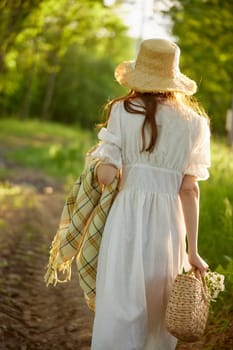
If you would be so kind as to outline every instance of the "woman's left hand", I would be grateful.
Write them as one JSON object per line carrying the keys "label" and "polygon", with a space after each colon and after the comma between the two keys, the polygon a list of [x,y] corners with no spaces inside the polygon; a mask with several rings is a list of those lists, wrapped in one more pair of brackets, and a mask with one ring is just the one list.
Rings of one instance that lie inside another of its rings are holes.
{"label": "woman's left hand", "polygon": [[209,266],[208,265],[199,255],[200,254],[190,254],[188,255],[189,259],[189,262],[192,266],[193,267],[198,269],[203,277],[204,277],[205,273],[207,270]]}

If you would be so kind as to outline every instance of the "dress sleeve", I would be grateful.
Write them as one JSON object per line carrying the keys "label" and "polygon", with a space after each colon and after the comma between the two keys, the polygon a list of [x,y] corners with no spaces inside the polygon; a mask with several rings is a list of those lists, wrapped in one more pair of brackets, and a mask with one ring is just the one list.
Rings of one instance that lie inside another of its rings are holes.
{"label": "dress sleeve", "polygon": [[184,174],[189,175],[196,176],[198,180],[204,180],[208,179],[209,175],[208,169],[210,166],[210,131],[207,119],[203,117],[198,117],[198,125],[196,125],[196,139],[193,147],[190,154],[187,166],[185,170]]}
{"label": "dress sleeve", "polygon": [[121,145],[121,138],[120,115],[120,103],[115,103],[112,107],[111,113],[108,122],[107,128],[102,128],[98,134],[98,137],[101,142],[99,146],[96,148],[92,154],[92,157],[100,159],[103,163],[115,165],[119,170],[122,166]]}

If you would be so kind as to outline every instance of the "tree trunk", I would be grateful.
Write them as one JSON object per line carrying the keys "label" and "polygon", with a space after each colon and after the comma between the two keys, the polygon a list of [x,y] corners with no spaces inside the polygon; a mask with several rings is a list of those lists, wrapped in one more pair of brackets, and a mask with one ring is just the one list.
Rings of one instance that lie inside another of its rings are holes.
{"label": "tree trunk", "polygon": [[[57,76],[57,71],[55,71],[50,73],[49,72],[47,83],[45,95],[43,104],[42,111],[41,115],[42,119],[49,119],[49,114],[52,100],[54,91],[55,84]],[[53,66],[56,66],[58,62],[58,58],[56,54],[54,52],[52,62],[53,60]]]}
{"label": "tree trunk", "polygon": [[21,112],[21,119],[28,119],[30,112],[30,108],[32,95],[32,91],[33,81],[36,73],[36,69],[34,67],[34,69],[32,68],[29,73],[27,77],[27,83],[26,90],[24,98],[23,106]]}
{"label": "tree trunk", "polygon": [[0,73],[3,73],[4,69],[4,56],[3,52],[0,52]]}

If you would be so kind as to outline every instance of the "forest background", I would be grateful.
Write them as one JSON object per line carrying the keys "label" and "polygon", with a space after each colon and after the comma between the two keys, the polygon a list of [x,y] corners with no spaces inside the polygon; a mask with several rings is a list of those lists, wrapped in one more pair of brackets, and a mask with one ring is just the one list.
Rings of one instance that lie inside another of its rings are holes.
{"label": "forest background", "polygon": [[[127,26],[117,14],[117,10],[125,1],[115,1],[113,6],[105,6],[102,0],[41,0],[0,0],[0,118],[7,116],[17,116],[24,120],[35,117],[44,120],[58,121],[69,124],[77,123],[86,128],[101,120],[100,108],[106,101],[124,92],[113,79],[114,66],[122,60],[133,59],[135,55],[135,43],[138,39],[127,37]],[[197,97],[203,104],[210,116],[214,133],[224,133],[226,113],[232,104],[233,51],[232,47],[233,17],[233,5],[231,1],[207,0],[177,0],[173,2],[165,0],[171,6],[162,14],[170,17],[173,24],[171,35],[175,38],[182,50],[181,63],[181,70],[199,83]],[[154,11],[157,11],[157,1],[154,1]]]}

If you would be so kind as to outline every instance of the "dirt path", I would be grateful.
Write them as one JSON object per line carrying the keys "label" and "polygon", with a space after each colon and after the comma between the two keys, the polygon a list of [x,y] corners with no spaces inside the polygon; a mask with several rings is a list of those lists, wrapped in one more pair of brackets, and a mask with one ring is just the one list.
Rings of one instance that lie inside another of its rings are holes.
{"label": "dirt path", "polygon": [[[70,283],[47,288],[44,283],[43,277],[48,259],[49,246],[56,230],[64,200],[64,196],[58,185],[41,174],[21,169],[21,171],[17,171],[11,180],[20,186],[6,186],[6,196],[0,196],[0,329],[0,350],[10,349],[15,350],[64,350],[68,349],[79,350],[90,350],[91,335],[93,319],[93,314],[86,305],[76,277],[76,271],[73,271],[73,277]],[[178,350],[233,350],[231,330],[225,335],[226,341],[217,335],[210,326],[203,341],[195,344],[179,344]]]}
{"label": "dirt path", "polygon": [[44,285],[43,277],[48,258],[48,248],[56,229],[64,200],[61,193],[51,194],[39,193],[32,188],[23,187],[20,193],[9,196],[1,203],[0,216],[0,249],[1,253],[0,268],[0,349],[25,350],[41,349],[45,350],[60,349],[69,349],[86,350],[90,348],[91,333],[93,317],[93,313],[87,308],[74,273],[74,277],[70,283],[48,288]]}

